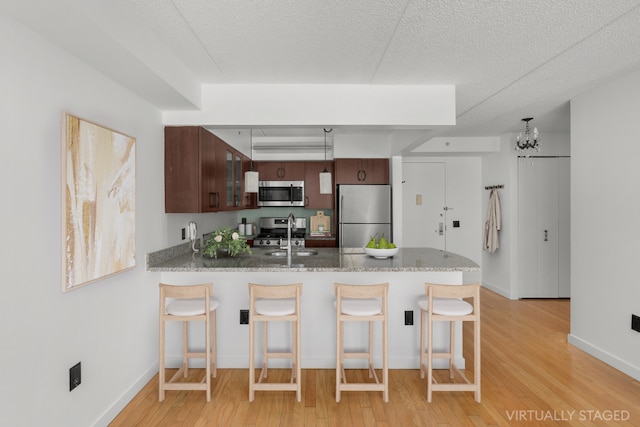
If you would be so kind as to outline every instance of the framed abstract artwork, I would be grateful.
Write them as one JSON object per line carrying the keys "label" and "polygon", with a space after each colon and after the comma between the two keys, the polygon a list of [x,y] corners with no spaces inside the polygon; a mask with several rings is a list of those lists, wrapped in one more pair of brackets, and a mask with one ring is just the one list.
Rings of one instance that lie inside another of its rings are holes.
{"label": "framed abstract artwork", "polygon": [[62,182],[62,219],[63,223],[62,238],[62,291],[68,291],[135,267],[136,263],[135,250],[135,162],[135,138],[66,113],[63,117]]}

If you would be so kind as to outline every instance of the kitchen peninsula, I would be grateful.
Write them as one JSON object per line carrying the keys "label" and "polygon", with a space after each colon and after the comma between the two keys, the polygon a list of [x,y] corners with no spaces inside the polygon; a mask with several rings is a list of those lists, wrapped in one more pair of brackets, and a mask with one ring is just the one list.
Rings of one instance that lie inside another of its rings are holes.
{"label": "kitchen peninsula", "polygon": [[[179,246],[147,255],[147,271],[159,273],[159,281],[172,284],[213,283],[213,293],[220,301],[217,317],[218,366],[222,368],[243,368],[248,366],[248,326],[240,323],[240,310],[249,309],[248,283],[272,284],[303,283],[302,302],[302,368],[335,368],[335,313],[333,283],[362,284],[389,283],[389,366],[393,369],[415,369],[419,367],[419,326],[420,312],[416,299],[425,292],[425,282],[441,283],[454,285],[463,283],[463,272],[479,271],[476,263],[462,256],[428,248],[401,248],[398,254],[390,258],[378,259],[367,256],[361,248],[314,248],[317,254],[306,256],[279,257],[271,255],[273,249],[252,248],[252,255],[212,259],[191,252],[188,243]],[[168,361],[176,366],[180,363],[179,330],[169,331],[168,341]],[[363,348],[365,344],[366,330],[364,325],[355,325],[346,336],[351,349]],[[270,341],[287,343],[290,331],[287,325],[276,325],[270,332]],[[435,332],[434,338],[437,348],[448,344],[448,328],[443,324]],[[463,368],[461,333],[457,333],[456,360]],[[202,332],[193,327],[194,342],[199,342]],[[380,345],[379,328],[376,328],[375,344]],[[360,366],[358,360],[352,360],[354,367]]]}

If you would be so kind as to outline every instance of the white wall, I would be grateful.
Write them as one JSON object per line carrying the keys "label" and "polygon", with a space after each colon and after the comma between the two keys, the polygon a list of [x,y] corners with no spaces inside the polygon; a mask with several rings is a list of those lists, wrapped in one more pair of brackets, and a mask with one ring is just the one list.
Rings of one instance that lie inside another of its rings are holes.
{"label": "white wall", "polygon": [[640,333],[630,330],[630,314],[640,315],[640,289],[636,275],[640,243],[640,199],[638,195],[640,179],[640,142],[638,138],[638,113],[640,109],[640,73],[636,72],[573,99],[571,103],[571,245],[572,249],[571,288],[571,327],[570,342],[637,379],[640,380]]}
{"label": "white wall", "polygon": [[484,223],[488,209],[489,191],[485,190],[485,186],[503,185],[504,187],[498,190],[502,216],[502,225],[499,235],[500,246],[493,254],[482,250],[482,284],[486,287],[509,298],[513,297],[512,283],[514,283],[517,254],[515,249],[517,246],[514,241],[517,228],[517,173],[513,141],[516,135],[509,134],[500,136],[500,151],[494,154],[482,156],[482,175],[480,191],[482,192],[482,230],[484,237]]}
{"label": "white wall", "polygon": [[[0,49],[3,57],[0,69],[0,111],[3,133],[0,151],[4,166],[0,170],[2,202],[0,221],[5,227],[2,234],[1,272],[3,295],[0,325],[2,374],[0,426],[74,426],[105,425],[157,371],[157,274],[145,273],[145,253],[167,246],[166,217],[163,213],[163,136],[160,111],[15,22],[0,16]],[[137,162],[136,185],[137,194],[136,269],[66,293],[61,293],[61,122],[65,111],[136,137]],[[68,369],[78,361],[82,361],[82,384],[70,393]]]}
{"label": "white wall", "polygon": [[[0,15],[0,51],[3,57],[0,73],[0,113],[3,135],[0,151],[3,163],[0,173],[2,204],[0,223],[4,224],[0,257],[4,302],[0,322],[2,380],[0,422],[1,426],[77,426],[106,425],[157,372],[158,350],[157,314],[159,274],[146,272],[145,254],[181,243],[180,229],[193,219],[198,223],[200,233],[208,232],[220,226],[237,224],[236,212],[209,214],[164,214],[163,128],[161,111],[21,25]],[[61,179],[62,119],[64,111],[132,136],[136,138],[136,268],[66,293],[61,293]],[[82,384],[70,393],[68,369],[78,362],[82,361]]]}
{"label": "white wall", "polygon": [[381,134],[361,132],[343,133],[336,132],[334,135],[334,145],[333,158],[358,158],[362,157],[373,158],[388,158],[391,156],[390,151],[390,144],[389,137],[385,134]]}

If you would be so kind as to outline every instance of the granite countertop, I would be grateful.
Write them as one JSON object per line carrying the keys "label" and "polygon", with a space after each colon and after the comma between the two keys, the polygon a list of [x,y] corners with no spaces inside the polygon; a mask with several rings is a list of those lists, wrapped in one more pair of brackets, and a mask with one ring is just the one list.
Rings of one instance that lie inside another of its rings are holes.
{"label": "granite countertop", "polygon": [[479,267],[474,261],[460,255],[431,248],[401,248],[395,256],[385,259],[376,259],[365,254],[362,248],[310,248],[318,254],[307,256],[277,257],[272,256],[273,248],[252,248],[252,255],[245,254],[234,257],[220,257],[216,259],[204,257],[199,253],[192,254],[190,244],[184,244],[147,255],[147,270],[155,272],[205,272],[214,271],[237,272],[289,272],[293,271],[308,272],[348,271],[353,272],[398,271],[478,271]]}

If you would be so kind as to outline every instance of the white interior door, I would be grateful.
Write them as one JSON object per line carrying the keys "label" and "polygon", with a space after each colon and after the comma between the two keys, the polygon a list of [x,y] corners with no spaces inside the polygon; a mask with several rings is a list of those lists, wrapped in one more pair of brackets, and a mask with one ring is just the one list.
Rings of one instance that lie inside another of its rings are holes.
{"label": "white interior door", "polygon": [[568,249],[569,239],[568,235],[569,203],[568,194],[569,182],[568,159],[550,158],[536,158],[534,159],[519,159],[518,166],[518,259],[519,296],[525,298],[553,298],[569,296],[568,281]]}
{"label": "white interior door", "polygon": [[404,247],[428,247],[445,250],[446,234],[446,213],[444,209],[446,205],[445,190],[445,163],[439,162],[405,162],[402,167],[403,173],[402,187],[403,201],[402,230]]}

